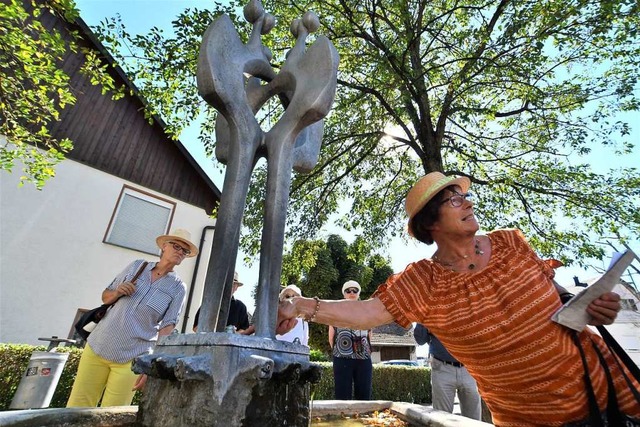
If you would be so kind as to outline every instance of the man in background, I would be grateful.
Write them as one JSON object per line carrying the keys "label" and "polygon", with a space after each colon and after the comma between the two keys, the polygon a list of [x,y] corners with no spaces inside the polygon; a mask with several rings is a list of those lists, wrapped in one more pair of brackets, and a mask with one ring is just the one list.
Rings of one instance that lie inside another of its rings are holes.
{"label": "man in background", "polygon": [[[240,286],[243,286],[243,283],[239,282],[239,277],[237,271],[234,274],[233,286],[228,318],[227,322],[227,326],[233,325],[235,329],[235,333],[246,335],[254,334],[255,326],[250,324],[249,317],[246,305],[241,301],[234,298],[233,295]],[[193,331],[197,332],[200,308],[199,308],[195,315],[194,320]]]}
{"label": "man in background", "polygon": [[433,409],[453,413],[455,396],[457,391],[460,404],[461,415],[472,419],[481,420],[481,402],[476,383],[465,367],[450,354],[438,339],[422,324],[416,324],[414,331],[414,338],[419,345],[429,344],[429,356],[431,367],[431,380]]}

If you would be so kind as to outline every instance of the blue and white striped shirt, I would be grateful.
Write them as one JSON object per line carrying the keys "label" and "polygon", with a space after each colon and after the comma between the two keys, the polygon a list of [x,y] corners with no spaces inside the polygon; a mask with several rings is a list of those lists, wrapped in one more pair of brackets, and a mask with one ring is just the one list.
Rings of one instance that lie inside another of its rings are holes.
{"label": "blue and white striped shirt", "polygon": [[[149,263],[136,281],[136,290],[133,295],[121,297],[109,310],[90,335],[87,341],[94,352],[105,359],[118,363],[123,363],[143,354],[151,352],[158,337],[158,331],[168,325],[176,325],[185,300],[186,290],[186,285],[173,271],[151,284],[151,269],[158,263]],[[132,279],[144,260],[136,260],[120,273],[106,289],[115,290],[121,283]]]}

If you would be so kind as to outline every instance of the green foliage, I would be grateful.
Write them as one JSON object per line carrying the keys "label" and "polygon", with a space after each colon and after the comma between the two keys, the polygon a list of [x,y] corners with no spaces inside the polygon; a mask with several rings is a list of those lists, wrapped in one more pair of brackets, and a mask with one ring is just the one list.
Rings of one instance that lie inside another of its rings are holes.
{"label": "green foliage", "polygon": [[[390,366],[373,364],[372,399],[377,400],[400,401],[419,404],[430,403],[432,400],[430,378],[431,369],[422,367]],[[319,364],[323,369],[322,376],[319,383],[312,385],[311,392],[314,400],[334,400],[334,384],[332,362],[320,362]]]}
{"label": "green foliage", "polygon": [[313,362],[325,362],[329,361],[329,359],[327,355],[323,352],[319,350],[314,349],[310,349],[310,361]]}
{"label": "green foliage", "polygon": [[[0,363],[2,374],[0,377],[0,410],[7,410],[16,391],[21,378],[25,370],[32,352],[36,349],[32,346],[22,345],[14,345],[0,344]],[[45,347],[39,347],[41,351]]]}
{"label": "green foliage", "polygon": [[[323,299],[342,299],[342,285],[349,280],[356,280],[362,287],[361,298],[366,299],[376,290],[378,285],[384,282],[389,275],[393,272],[388,259],[374,252],[374,248],[365,240],[359,236],[350,245],[339,235],[329,235],[326,241],[318,240],[301,240],[294,242],[290,251],[283,255],[283,278],[286,284],[295,284],[299,286],[304,296],[317,296]],[[311,323],[309,329],[309,345],[330,355],[327,326]]]}
{"label": "green foliage", "polygon": [[[541,255],[561,258],[565,263],[590,256],[602,257],[602,249],[591,243],[599,236],[633,237],[640,233],[640,214],[638,210],[640,172],[635,168],[620,169],[616,164],[602,165],[597,173],[587,163],[589,154],[596,149],[617,156],[638,156],[622,114],[639,111],[638,80],[640,76],[639,7],[636,1],[528,0],[513,2],[491,2],[439,0],[434,2],[390,2],[386,0],[353,0],[265,1],[265,9],[277,17],[280,24],[264,39],[273,53],[274,66],[279,66],[293,41],[287,26],[307,10],[315,10],[324,26],[318,31],[331,39],[340,54],[339,87],[332,113],[326,118],[324,142],[318,166],[310,174],[294,176],[287,221],[290,241],[313,238],[333,215],[339,215],[338,224],[349,230],[357,230],[368,243],[383,247],[390,236],[402,235],[405,224],[403,201],[409,187],[424,173],[437,170],[469,176],[479,197],[477,213],[485,229],[516,226],[525,232]],[[214,5],[211,11],[187,10],[174,22],[175,35],[166,36],[155,30],[145,36],[129,36],[114,20],[101,27],[102,35],[116,51],[126,43],[136,58],[120,56],[143,93],[173,128],[180,129],[199,114],[206,118],[201,139],[211,153],[216,142],[211,137],[215,113],[197,97],[193,72],[201,33],[213,17],[228,11],[242,36],[247,36],[247,25],[235,12],[247,2],[233,1],[227,6]],[[259,166],[247,200],[249,209],[243,221],[252,232],[242,237],[243,247],[257,251],[264,196],[264,168]],[[568,227],[558,220],[564,217],[573,221]]]}
{"label": "green foliage", "polygon": [[[48,179],[55,176],[55,167],[74,146],[69,139],[58,140],[50,135],[49,128],[54,122],[59,120],[61,111],[77,101],[68,75],[61,67],[62,59],[71,52],[78,52],[79,48],[76,42],[80,36],[75,32],[71,32],[71,40],[67,41],[59,30],[47,30],[39,19],[43,13],[50,13],[62,20],[72,23],[79,16],[73,0],[47,0],[30,3],[22,0],[12,0],[0,3],[0,168],[11,172],[17,162],[22,163],[24,175],[20,179],[20,183],[31,182],[40,190]],[[95,85],[101,84],[104,92],[114,89],[114,97],[122,96],[122,90],[116,90],[113,80],[106,71],[107,66],[99,60],[95,52],[83,49],[86,59],[80,70]]]}
{"label": "green foliage", "polygon": [[[46,351],[46,346],[35,346],[20,344],[8,344],[0,343],[0,411],[8,410],[12,399],[25,372],[31,356],[34,351]],[[58,347],[57,351],[61,353],[69,353],[69,357],[65,365],[51,402],[49,407],[54,408],[65,408],[75,379],[78,366],[83,350],[75,347]],[[139,403],[141,395],[138,391],[134,397],[132,404],[136,405]]]}

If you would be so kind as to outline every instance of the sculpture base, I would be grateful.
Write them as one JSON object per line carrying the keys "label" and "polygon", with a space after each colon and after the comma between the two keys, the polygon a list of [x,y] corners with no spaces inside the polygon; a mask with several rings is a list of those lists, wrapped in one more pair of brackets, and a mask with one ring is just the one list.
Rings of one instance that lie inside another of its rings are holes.
{"label": "sculpture base", "polygon": [[308,348],[302,345],[263,338],[224,333],[201,333],[184,335],[172,335],[161,338],[156,346],[155,354],[138,357],[134,363],[134,372],[148,374],[148,379],[138,413],[138,422],[144,426],[164,427],[187,426],[245,426],[268,425],[307,427],[309,422],[310,383],[319,381],[321,370],[319,366],[310,363]]}

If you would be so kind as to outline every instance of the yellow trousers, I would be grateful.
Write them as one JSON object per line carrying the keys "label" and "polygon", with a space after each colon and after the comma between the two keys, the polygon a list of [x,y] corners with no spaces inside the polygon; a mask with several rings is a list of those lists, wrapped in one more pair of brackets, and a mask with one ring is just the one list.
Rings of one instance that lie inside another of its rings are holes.
{"label": "yellow trousers", "polygon": [[101,399],[101,407],[130,405],[135,393],[132,389],[138,376],[131,369],[131,361],[120,363],[111,362],[97,355],[87,343],[84,349],[79,364],[76,378],[66,407],[96,407]]}

